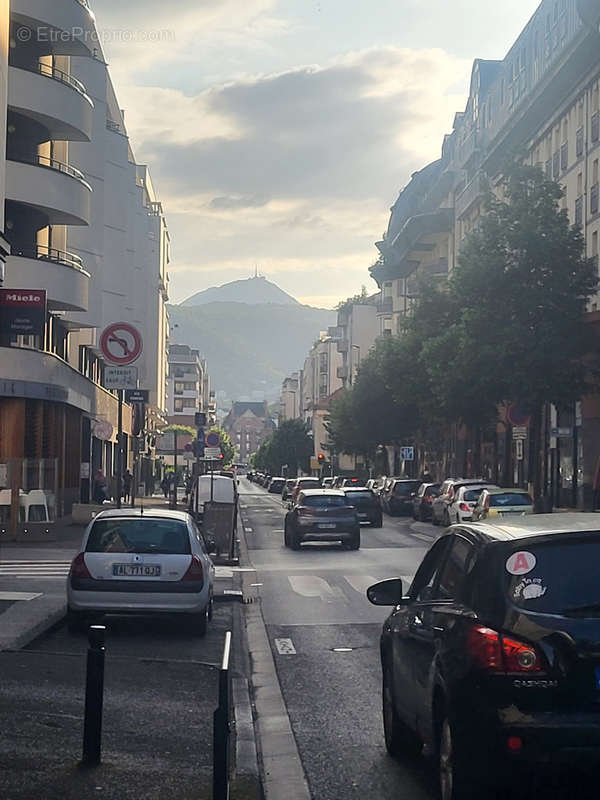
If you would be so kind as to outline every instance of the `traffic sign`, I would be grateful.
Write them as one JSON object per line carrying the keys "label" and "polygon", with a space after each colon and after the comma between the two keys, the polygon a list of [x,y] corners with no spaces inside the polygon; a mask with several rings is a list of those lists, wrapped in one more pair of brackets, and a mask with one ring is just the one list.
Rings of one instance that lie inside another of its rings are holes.
{"label": "traffic sign", "polygon": [[514,426],[512,430],[512,436],[513,440],[523,440],[527,439],[528,434],[528,430],[527,426]]}
{"label": "traffic sign", "polygon": [[137,367],[126,366],[124,367],[105,367],[104,374],[104,382],[105,388],[121,390],[125,389],[134,390],[137,386],[138,376]]}
{"label": "traffic sign", "polygon": [[[149,390],[137,389],[130,389],[125,391],[125,398],[126,402],[131,403],[143,403],[148,404],[149,400]],[[132,369],[137,369],[135,368],[129,368]]]}
{"label": "traffic sign", "polygon": [[220,438],[219,434],[213,431],[209,433],[206,437],[206,443],[209,448],[219,448],[220,444]]}
{"label": "traffic sign", "polygon": [[529,422],[531,415],[530,411],[526,408],[515,403],[512,403],[508,406],[506,415],[509,422],[514,426],[527,426]]}
{"label": "traffic sign", "polygon": [[515,445],[516,443],[516,457],[518,461],[524,461],[524,443],[523,439],[517,439]]}
{"label": "traffic sign", "polygon": [[551,436],[553,437],[566,438],[570,438],[572,435],[572,427],[556,427],[551,429]]}
{"label": "traffic sign", "polygon": [[200,428],[205,426],[206,424],[206,413],[202,412],[196,412],[195,417],[195,425]]}
{"label": "traffic sign", "polygon": [[100,342],[102,352],[108,362],[122,366],[131,364],[137,360],[141,354],[143,347],[142,337],[139,331],[132,325],[128,323],[123,322],[111,324],[103,331]]}
{"label": "traffic sign", "polygon": [[206,439],[204,429],[200,428],[197,433],[197,440],[198,444],[203,446],[204,447],[206,443]]}
{"label": "traffic sign", "polygon": [[407,461],[414,461],[414,447],[405,446],[400,448],[400,456],[402,460]]}
{"label": "traffic sign", "polygon": [[212,460],[217,460],[221,457],[221,452],[220,447],[206,447],[204,453],[204,458]]}

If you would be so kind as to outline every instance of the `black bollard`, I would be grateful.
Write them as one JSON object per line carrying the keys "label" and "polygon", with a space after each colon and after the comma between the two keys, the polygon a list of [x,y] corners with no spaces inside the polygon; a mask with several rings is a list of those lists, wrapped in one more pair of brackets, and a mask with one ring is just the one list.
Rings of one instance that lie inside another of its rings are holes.
{"label": "black bollard", "polygon": [[82,763],[88,766],[98,766],[101,761],[101,743],[105,652],[105,626],[92,624],[89,628],[88,635],[89,644],[87,660],[86,689]]}
{"label": "black bollard", "polygon": [[213,800],[229,800],[229,764],[230,734],[231,730],[230,721],[231,710],[230,691],[230,675],[229,666],[231,646],[231,632],[227,631],[226,636],[222,663],[219,673],[219,704],[213,715]]}

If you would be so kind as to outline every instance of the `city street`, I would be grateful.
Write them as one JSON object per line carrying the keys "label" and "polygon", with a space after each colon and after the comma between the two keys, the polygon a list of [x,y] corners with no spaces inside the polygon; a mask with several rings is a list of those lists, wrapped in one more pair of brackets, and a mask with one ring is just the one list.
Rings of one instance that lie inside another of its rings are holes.
{"label": "city street", "polygon": [[[433,760],[419,757],[401,764],[389,757],[385,748],[381,716],[381,675],[378,640],[387,609],[371,606],[364,593],[368,586],[379,579],[401,575],[407,586],[428,546],[444,530],[409,518],[384,516],[383,529],[362,528],[361,550],[355,552],[343,551],[338,545],[304,544],[299,553],[283,547],[284,508],[278,495],[267,494],[264,489],[241,479],[241,512],[251,564],[255,567],[262,612],[284,700],[313,800],[341,800],[352,796],[392,800],[433,800],[438,797]],[[513,798],[545,794],[554,798],[567,797],[576,785],[579,798],[591,798],[598,793],[588,782],[576,775],[556,779],[538,777],[535,787],[515,779]]]}

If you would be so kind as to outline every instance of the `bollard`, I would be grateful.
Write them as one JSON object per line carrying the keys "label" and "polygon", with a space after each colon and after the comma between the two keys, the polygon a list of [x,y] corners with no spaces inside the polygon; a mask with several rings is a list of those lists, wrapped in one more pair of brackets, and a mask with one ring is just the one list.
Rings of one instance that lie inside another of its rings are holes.
{"label": "bollard", "polygon": [[101,745],[104,675],[105,649],[105,626],[92,624],[89,628],[88,635],[89,645],[87,657],[86,689],[82,763],[88,766],[98,766],[101,761]]}
{"label": "bollard", "polygon": [[213,715],[213,800],[229,800],[229,762],[230,712],[230,682],[229,665],[231,645],[231,633],[229,630],[226,634],[222,663],[219,673],[219,704]]}

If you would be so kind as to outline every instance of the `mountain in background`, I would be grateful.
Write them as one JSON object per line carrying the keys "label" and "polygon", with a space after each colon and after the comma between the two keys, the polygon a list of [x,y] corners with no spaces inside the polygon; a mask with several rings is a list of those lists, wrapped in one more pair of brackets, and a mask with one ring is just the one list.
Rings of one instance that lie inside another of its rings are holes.
{"label": "mountain in background", "polygon": [[300,305],[298,301],[282,290],[275,284],[269,281],[264,276],[256,276],[248,279],[234,281],[218,287],[213,287],[197,293],[183,302],[181,306],[198,306],[216,302],[230,302],[250,304],[254,305],[261,304]]}
{"label": "mountain in background", "polygon": [[307,354],[320,333],[336,323],[337,312],[303,305],[267,279],[258,276],[245,280],[239,280],[195,294],[181,304],[169,306],[171,340],[198,349],[207,360],[212,389],[224,392],[232,400],[258,393],[271,403],[278,400],[283,379],[291,373],[302,369]]}

